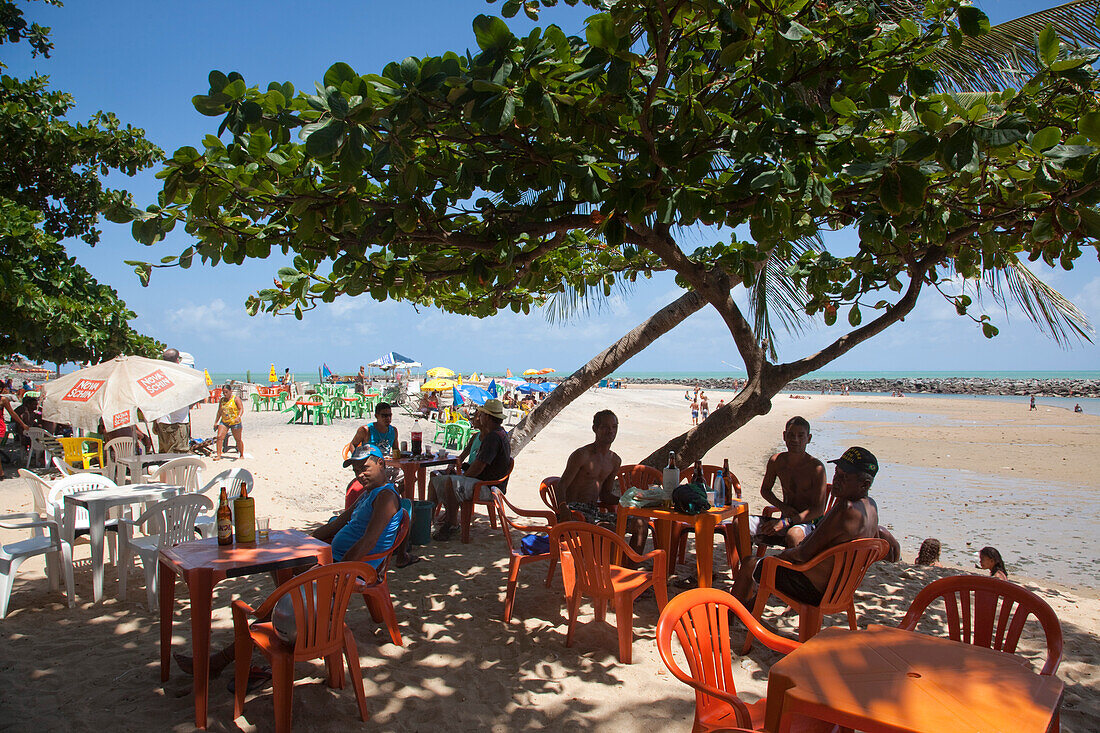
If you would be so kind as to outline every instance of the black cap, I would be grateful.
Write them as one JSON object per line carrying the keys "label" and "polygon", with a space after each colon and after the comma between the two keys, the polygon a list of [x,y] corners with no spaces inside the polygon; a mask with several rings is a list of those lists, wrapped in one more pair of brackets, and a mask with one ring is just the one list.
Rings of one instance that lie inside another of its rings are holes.
{"label": "black cap", "polygon": [[879,467],[876,457],[869,451],[862,447],[854,446],[847,449],[840,458],[827,462],[835,464],[842,469],[850,473],[866,473],[872,477],[876,475]]}

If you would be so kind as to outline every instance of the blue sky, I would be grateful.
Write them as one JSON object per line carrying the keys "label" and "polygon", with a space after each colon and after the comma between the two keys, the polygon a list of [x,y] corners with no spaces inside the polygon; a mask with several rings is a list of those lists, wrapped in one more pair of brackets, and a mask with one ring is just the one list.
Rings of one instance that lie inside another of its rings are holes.
{"label": "blue sky", "polygon": [[[169,154],[182,145],[200,146],[203,135],[214,132],[219,120],[198,115],[191,103],[192,95],[206,93],[209,70],[240,71],[249,85],[287,81],[309,90],[333,62],[345,61],[360,73],[377,72],[389,61],[475,47],[470,22],[476,14],[500,10],[479,0],[420,0],[388,4],[373,0],[326,2],[158,2],[70,0],[60,9],[38,3],[21,3],[30,20],[51,27],[55,50],[50,59],[30,59],[25,46],[3,46],[8,75],[25,76],[34,71],[50,75],[54,87],[74,94],[79,105],[72,119],[81,121],[97,109],[115,112],[123,121],[140,128]],[[80,242],[67,242],[68,250],[101,281],[112,285],[139,316],[134,323],[139,330],[195,355],[198,365],[214,371],[265,370],[269,363],[309,374],[324,360],[336,371],[349,370],[392,348],[431,365],[442,364],[463,371],[550,367],[569,373],[680,293],[670,276],[657,276],[597,312],[563,325],[551,325],[540,313],[525,317],[507,313],[483,321],[393,302],[377,303],[365,296],[341,300],[308,313],[301,323],[291,317],[247,316],[242,306],[248,294],[268,285],[280,264],[275,258],[243,265],[155,271],[151,287],[142,288],[124,259],[152,260],[181,251],[188,241],[180,232],[155,249],[133,242],[129,227],[102,222],[103,241],[93,249]],[[831,365],[837,371],[1100,370],[1100,346],[1085,344],[1064,352],[1016,313],[990,312],[1002,333],[991,341],[935,294],[926,292],[913,315]],[[719,371],[741,362],[720,319],[705,308],[626,364],[622,371]],[[1073,271],[1040,273],[1100,324],[1100,263],[1087,253]],[[784,337],[779,355],[784,361],[818,350],[840,333],[823,327],[801,337]],[[1021,0],[979,2],[995,24],[1054,4]],[[154,201],[160,187],[150,171],[132,179],[113,177],[111,185],[130,189],[140,207]],[[558,23],[569,33],[579,32],[586,11],[561,6],[543,11],[543,24]],[[508,22],[518,33],[533,24],[518,17]]]}

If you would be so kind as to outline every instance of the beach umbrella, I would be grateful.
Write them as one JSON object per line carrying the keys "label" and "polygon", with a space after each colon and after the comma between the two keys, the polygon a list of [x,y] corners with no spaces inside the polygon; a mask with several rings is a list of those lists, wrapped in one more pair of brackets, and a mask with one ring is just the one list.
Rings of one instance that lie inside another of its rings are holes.
{"label": "beach umbrella", "polygon": [[537,369],[531,368],[533,369],[526,369],[522,374],[525,376],[532,376],[540,374],[540,371]]}
{"label": "beach umbrella", "polygon": [[270,384],[277,383],[278,379],[273,362],[270,367],[268,379]]}
{"label": "beach umbrella", "polygon": [[456,386],[452,388],[452,405],[460,405],[464,404],[464,399],[461,393]]}
{"label": "beach umbrella", "polygon": [[208,371],[209,370],[204,369],[204,379],[207,387],[211,387],[213,385],[213,381]]}
{"label": "beach umbrella", "polygon": [[426,371],[426,376],[430,379],[438,377],[454,377],[455,375],[454,371],[445,367],[435,367]]}
{"label": "beach umbrella", "polygon": [[554,373],[556,370],[552,368],[542,368],[537,371],[537,374],[542,375],[552,373]]}
{"label": "beach umbrella", "polygon": [[146,420],[152,420],[206,399],[208,395],[204,377],[195,370],[170,362],[134,356],[124,356],[68,374],[43,386],[42,414],[44,419],[91,431],[97,430],[101,418],[107,430],[115,430],[137,424],[139,409]]}
{"label": "beach umbrella", "polygon": [[543,392],[547,394],[556,388],[557,384],[548,382],[545,382],[533,385],[535,391]]}
{"label": "beach umbrella", "polygon": [[421,391],[440,391],[453,388],[456,383],[454,380],[439,378],[435,378],[427,381],[421,387]]}
{"label": "beach umbrella", "polygon": [[489,384],[487,390],[495,399],[498,395],[498,389],[494,378]]}
{"label": "beach umbrella", "polygon": [[[332,375],[331,370],[327,367],[327,363],[323,363],[321,373],[322,381],[327,381],[331,379]],[[272,372],[272,376],[274,376],[274,369]]]}
{"label": "beach umbrella", "polygon": [[461,395],[461,402],[455,404],[462,404],[469,402],[478,405],[482,405],[488,400],[494,398],[487,390],[476,385],[468,384],[454,387],[454,391]]}
{"label": "beach umbrella", "polygon": [[369,366],[385,370],[396,369],[405,369],[418,368],[423,365],[413,359],[391,351],[379,357],[375,360],[369,363]]}
{"label": "beach umbrella", "polygon": [[514,377],[510,369],[506,369],[506,372],[505,377],[510,378]]}

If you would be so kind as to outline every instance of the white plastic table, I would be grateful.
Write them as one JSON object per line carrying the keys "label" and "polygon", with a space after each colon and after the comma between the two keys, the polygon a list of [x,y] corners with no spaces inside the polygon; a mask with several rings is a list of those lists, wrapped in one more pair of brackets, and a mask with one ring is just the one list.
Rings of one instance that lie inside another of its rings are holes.
{"label": "white plastic table", "polygon": [[139,479],[143,474],[145,465],[162,464],[177,458],[193,456],[191,453],[148,453],[144,454],[118,457],[117,461],[126,467],[127,473],[125,480],[128,484],[133,482],[135,477]]}
{"label": "white plastic table", "polygon": [[99,602],[103,595],[103,576],[104,572],[103,549],[107,511],[112,507],[144,502],[159,501],[176,495],[184,491],[184,487],[165,484],[137,484],[108,489],[87,491],[64,496],[65,507],[64,526],[62,539],[72,545],[75,539],[75,521],[77,507],[87,509],[89,516],[89,535],[91,546],[91,558],[93,570],[93,602]]}

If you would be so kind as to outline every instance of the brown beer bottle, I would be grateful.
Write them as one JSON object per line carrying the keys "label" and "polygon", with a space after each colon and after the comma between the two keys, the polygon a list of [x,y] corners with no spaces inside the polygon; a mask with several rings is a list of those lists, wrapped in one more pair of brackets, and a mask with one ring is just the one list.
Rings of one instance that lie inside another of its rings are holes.
{"label": "brown beer bottle", "polygon": [[739,483],[734,482],[730,471],[728,458],[725,458],[723,464],[723,472],[727,487],[727,494],[731,486],[735,493],[736,499],[741,500],[741,489]]}
{"label": "brown beer bottle", "polygon": [[231,545],[233,542],[233,527],[232,516],[228,502],[225,486],[221,488],[219,505],[216,516],[217,520],[218,542],[219,545]]}
{"label": "brown beer bottle", "polygon": [[691,482],[705,485],[704,473],[702,467],[701,459],[695,461]]}

